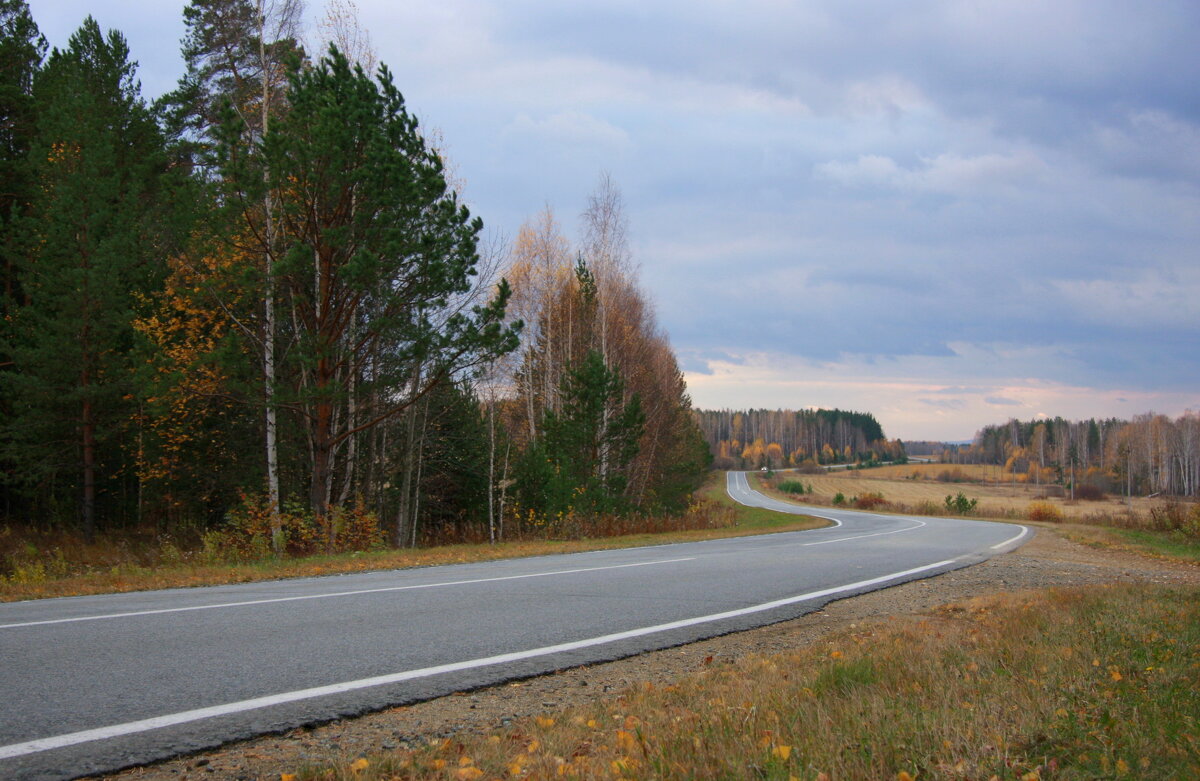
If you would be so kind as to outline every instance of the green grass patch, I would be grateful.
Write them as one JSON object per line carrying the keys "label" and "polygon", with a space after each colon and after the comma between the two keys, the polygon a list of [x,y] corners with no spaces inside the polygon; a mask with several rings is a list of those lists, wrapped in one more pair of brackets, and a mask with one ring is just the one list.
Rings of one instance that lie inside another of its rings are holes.
{"label": "green grass patch", "polygon": [[1160,532],[1147,530],[1115,529],[1114,534],[1135,548],[1170,558],[1196,562],[1200,562],[1200,540],[1177,532]]}
{"label": "green grass patch", "polygon": [[[783,513],[762,508],[750,507],[736,503],[727,494],[725,473],[717,472],[705,485],[699,494],[700,499],[733,507],[736,528],[744,533],[789,531],[819,528],[830,525],[830,521],[812,516]],[[758,475],[752,474],[750,479],[755,482],[754,489],[762,491],[763,487]]]}
{"label": "green grass patch", "polygon": [[799,651],[716,664],[665,688],[643,684],[585,707],[540,715],[487,735],[457,735],[416,750],[361,756],[351,755],[334,767],[298,769],[301,778],[531,778],[864,779],[1175,779],[1200,777],[1200,685],[1200,589],[1124,585],[983,598],[943,608],[925,617],[894,619],[843,633]]}

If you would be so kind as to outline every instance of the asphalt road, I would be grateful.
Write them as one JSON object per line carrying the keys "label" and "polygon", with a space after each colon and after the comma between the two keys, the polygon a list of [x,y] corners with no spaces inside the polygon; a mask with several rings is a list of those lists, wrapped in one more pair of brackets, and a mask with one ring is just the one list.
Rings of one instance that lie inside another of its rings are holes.
{"label": "asphalt road", "polygon": [[798,507],[754,493],[741,472],[728,474],[729,494],[742,503],[827,517],[836,525],[818,530],[600,552],[229,586],[54,599],[0,605],[0,778],[68,778],[118,769],[239,739],[586,663],[602,661],[796,617],[835,599],[963,567],[1022,544],[1031,534],[1024,526]]}

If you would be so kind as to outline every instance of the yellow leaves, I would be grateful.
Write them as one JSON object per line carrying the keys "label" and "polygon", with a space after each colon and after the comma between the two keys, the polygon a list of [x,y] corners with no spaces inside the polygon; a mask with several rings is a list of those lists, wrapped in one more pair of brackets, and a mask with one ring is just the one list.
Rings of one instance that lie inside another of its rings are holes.
{"label": "yellow leaves", "polygon": [[1109,668],[1109,674],[1112,681],[1117,682],[1121,681],[1123,677],[1119,670],[1114,666]]}
{"label": "yellow leaves", "polygon": [[778,745],[773,748],[771,753],[773,757],[785,762],[789,759],[792,749],[791,745]]}
{"label": "yellow leaves", "polygon": [[540,716],[536,718],[536,723],[540,728],[547,729],[555,725],[555,718],[543,717]]}
{"label": "yellow leaves", "polygon": [[439,758],[432,761],[431,766],[436,770],[441,770],[445,768],[446,764],[446,760]]}
{"label": "yellow leaves", "polygon": [[633,758],[627,757],[621,757],[611,762],[610,765],[613,773],[619,776],[623,776],[636,770],[639,766],[639,762]]}
{"label": "yellow leaves", "polygon": [[594,719],[590,719],[586,722],[586,726],[591,729],[594,729],[598,727],[598,723]]}
{"label": "yellow leaves", "polygon": [[349,770],[356,774],[368,768],[370,763],[364,758],[359,758],[350,764]]}
{"label": "yellow leaves", "polygon": [[618,747],[623,751],[627,752],[631,752],[637,749],[639,745],[637,740],[633,733],[623,730],[618,730],[616,734],[617,742]]}
{"label": "yellow leaves", "polygon": [[280,781],[297,781],[297,775],[289,773],[281,773],[280,777]]}
{"label": "yellow leaves", "polygon": [[526,752],[531,755],[537,752],[541,745],[538,740],[535,739],[530,741],[526,748]]}
{"label": "yellow leaves", "polygon": [[843,658],[843,652],[836,650],[830,653],[830,659],[839,659]]}
{"label": "yellow leaves", "polygon": [[914,777],[906,771],[899,771],[896,777],[896,781],[914,781]]}
{"label": "yellow leaves", "polygon": [[478,779],[484,776],[483,771],[476,767],[472,766],[459,768],[455,773],[455,778],[464,781],[471,781],[474,779]]}
{"label": "yellow leaves", "polygon": [[523,774],[525,765],[528,760],[528,755],[524,754],[519,754],[511,760],[507,767],[508,773],[514,777],[518,777]]}
{"label": "yellow leaves", "polygon": [[1118,759],[1115,766],[1117,773],[1123,775],[1128,773],[1130,768],[1129,764],[1123,759]]}

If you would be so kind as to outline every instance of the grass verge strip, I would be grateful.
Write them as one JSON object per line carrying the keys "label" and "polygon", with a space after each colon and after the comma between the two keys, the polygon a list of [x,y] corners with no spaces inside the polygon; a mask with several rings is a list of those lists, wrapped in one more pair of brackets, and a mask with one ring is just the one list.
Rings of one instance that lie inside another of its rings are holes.
{"label": "grass verge strip", "polygon": [[793,653],[752,657],[712,666],[665,688],[642,685],[587,707],[544,714],[492,733],[441,739],[419,749],[347,758],[335,767],[280,768],[302,779],[451,778],[747,778],[825,780],[833,778],[1200,778],[1200,740],[1194,715],[1200,711],[1200,589],[1124,585],[1090,590],[1059,590],[984,598],[944,607],[928,615],[862,627]]}

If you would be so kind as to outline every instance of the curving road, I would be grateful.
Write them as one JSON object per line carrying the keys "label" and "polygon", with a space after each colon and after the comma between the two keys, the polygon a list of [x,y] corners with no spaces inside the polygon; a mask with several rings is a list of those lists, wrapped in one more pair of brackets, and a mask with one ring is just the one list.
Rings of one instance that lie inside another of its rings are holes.
{"label": "curving road", "polygon": [[1031,534],[1024,526],[803,507],[768,498],[750,489],[744,473],[728,473],[728,494],[741,503],[830,518],[835,525],[817,530],[600,552],[262,583],[0,604],[0,778],[67,778],[117,769],[261,734],[560,669],[619,657],[797,617],[836,599],[963,567],[1021,545]]}

